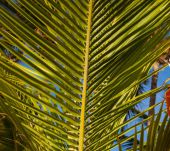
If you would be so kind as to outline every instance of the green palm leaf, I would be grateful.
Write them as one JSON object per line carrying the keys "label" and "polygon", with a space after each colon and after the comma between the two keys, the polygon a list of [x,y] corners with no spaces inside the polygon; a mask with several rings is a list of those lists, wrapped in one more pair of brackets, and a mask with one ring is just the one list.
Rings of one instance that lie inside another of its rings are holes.
{"label": "green palm leaf", "polygon": [[[136,97],[136,92],[140,83],[147,79],[151,75],[147,75],[154,61],[164,52],[169,48],[170,41],[169,38],[162,40],[169,29],[169,0],[151,1],[128,1],[86,0],[60,0],[56,1],[52,0],[29,0],[31,1],[19,0],[16,4],[11,0],[6,1],[20,15],[15,15],[2,6],[0,6],[0,33],[3,37],[0,40],[1,50],[0,63],[0,69],[1,73],[0,78],[0,93],[4,98],[0,100],[3,107],[2,112],[8,113],[17,125],[18,131],[22,133],[25,137],[26,145],[27,150],[72,150],[87,151],[108,150],[114,147],[113,141],[118,139],[119,130],[123,123],[128,110],[145,98],[166,88],[165,85]],[[9,51],[26,65],[19,64],[8,59],[4,53],[4,49]],[[23,54],[16,51],[11,46],[17,47]],[[134,137],[137,138],[137,128]],[[137,143],[134,143],[135,148],[138,148]],[[142,137],[144,132],[142,128],[141,135]],[[151,124],[150,129],[156,125]],[[162,132],[166,130],[163,125]]]}

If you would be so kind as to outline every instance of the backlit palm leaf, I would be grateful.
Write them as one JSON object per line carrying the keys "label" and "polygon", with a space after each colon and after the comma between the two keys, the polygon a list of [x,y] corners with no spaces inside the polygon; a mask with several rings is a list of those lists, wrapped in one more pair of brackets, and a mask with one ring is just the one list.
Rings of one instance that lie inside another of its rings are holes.
{"label": "backlit palm leaf", "polygon": [[[134,143],[133,148],[134,149],[128,149],[128,147],[126,144],[125,145],[126,150],[131,151],[131,150],[136,151],[138,150],[143,151],[150,151],[152,150],[157,151],[161,150],[163,151],[167,151],[169,148],[169,143],[168,137],[170,136],[169,129],[169,123],[168,116],[167,114],[163,114],[165,113],[162,107],[163,107],[163,103],[161,101],[161,106],[159,112],[152,117],[150,117],[141,122],[137,123],[126,130],[123,134],[131,134],[126,138],[119,141],[119,146],[122,146],[123,143],[126,142],[131,139],[134,138],[133,145]],[[144,114],[145,113],[154,107],[156,107],[160,106],[160,103],[157,103],[157,104],[140,113],[140,115]],[[130,122],[134,121],[138,116],[139,115],[137,115],[132,118],[124,123],[123,125],[125,125]],[[152,121],[151,125],[147,126],[144,126],[147,120],[148,120]],[[139,139],[139,141],[137,144],[137,139]],[[130,132],[134,131],[133,132],[133,133]],[[133,147],[129,147],[130,148],[132,148]],[[115,144],[114,147],[116,146]]]}
{"label": "backlit palm leaf", "polygon": [[[4,98],[0,100],[4,106],[4,111],[9,108],[14,119],[19,122],[18,130],[23,133],[29,145],[25,146],[31,150],[85,150],[87,151],[108,150],[113,147],[113,143],[118,134],[118,130],[124,121],[127,111],[143,99],[165,88],[164,86],[136,97],[136,92],[140,83],[147,79],[147,74],[153,63],[169,46],[170,41],[168,38],[162,42],[158,49],[156,46],[163,39],[169,28],[169,0],[154,1],[138,0],[134,1],[126,0],[114,1],[116,0],[56,0],[29,0],[31,1],[19,0],[17,4],[10,0],[6,1],[11,5],[20,16],[13,14],[3,7],[0,7],[0,22],[1,26],[0,33],[3,37],[0,41],[1,49],[6,49],[22,61],[22,64],[18,64],[6,58],[2,50],[0,60],[0,67],[1,71],[0,80],[1,87],[0,92]],[[21,54],[14,50],[11,46],[19,48],[24,54]],[[157,32],[156,36],[152,37],[155,30]],[[15,76],[16,81],[12,80]],[[26,20],[24,23],[22,19]]]}

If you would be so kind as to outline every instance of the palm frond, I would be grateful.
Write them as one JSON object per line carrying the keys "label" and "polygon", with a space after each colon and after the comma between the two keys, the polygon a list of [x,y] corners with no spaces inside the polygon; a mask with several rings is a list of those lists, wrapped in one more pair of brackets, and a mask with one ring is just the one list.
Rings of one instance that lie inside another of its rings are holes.
{"label": "palm frond", "polygon": [[[3,28],[0,28],[0,34],[3,37],[0,41],[1,46],[13,54],[27,66],[13,62],[3,55],[0,56],[0,85],[0,93],[4,98],[1,102],[5,109],[3,112],[8,112],[15,122],[20,123],[18,129],[25,135],[28,145],[26,146],[28,150],[70,150],[89,151],[108,150],[114,147],[113,143],[119,134],[119,130],[123,124],[124,120],[129,109],[145,98],[166,88],[166,85],[140,95],[136,96],[139,85],[149,77],[147,74],[155,61],[169,46],[170,42],[169,38],[161,42],[164,37],[169,29],[169,0],[152,1],[144,0],[128,1],[84,0],[60,0],[56,1],[52,0],[29,0],[31,1],[19,0],[16,4],[11,0],[8,3],[21,17],[16,16],[0,5],[0,23]],[[22,55],[10,47],[11,45],[16,47],[24,53]],[[154,31],[157,31],[157,35],[152,37]],[[135,141],[138,133],[136,128],[135,137]],[[143,134],[143,130],[141,130],[141,137]],[[155,47],[160,43],[159,48]]]}

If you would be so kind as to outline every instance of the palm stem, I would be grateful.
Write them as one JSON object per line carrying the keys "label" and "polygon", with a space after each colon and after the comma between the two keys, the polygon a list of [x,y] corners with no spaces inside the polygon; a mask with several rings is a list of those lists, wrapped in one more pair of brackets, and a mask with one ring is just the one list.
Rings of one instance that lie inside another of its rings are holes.
{"label": "palm stem", "polygon": [[[151,84],[151,90],[155,89],[156,88],[157,88],[158,74],[159,73],[155,73],[152,77],[151,81],[152,79]],[[154,94],[150,96],[150,102],[149,107],[150,107],[154,105],[155,105],[156,99],[156,94]],[[153,71],[154,69],[153,73],[154,71],[158,70],[159,64],[160,63],[156,62],[153,67]],[[151,116],[155,114],[155,111],[153,107],[150,111],[149,109],[149,115],[147,116]]]}
{"label": "palm stem", "polygon": [[79,142],[79,151],[83,151],[84,138],[84,134],[85,112],[85,107],[86,99],[87,89],[88,73],[88,59],[89,55],[90,41],[91,26],[92,16],[92,8],[93,0],[90,0],[89,6],[88,23],[87,29],[87,33],[85,53],[85,60],[84,71],[83,84],[82,101],[81,111],[80,124]]}

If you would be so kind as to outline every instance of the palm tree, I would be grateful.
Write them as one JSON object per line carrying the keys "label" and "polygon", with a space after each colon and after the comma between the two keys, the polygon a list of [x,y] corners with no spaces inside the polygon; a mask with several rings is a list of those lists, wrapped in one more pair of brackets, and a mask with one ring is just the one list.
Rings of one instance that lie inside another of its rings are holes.
{"label": "palm tree", "polygon": [[[164,115],[164,111],[161,107],[159,113],[149,117],[144,120],[152,120],[151,124],[147,127],[142,126],[145,121],[140,122],[124,132],[120,133],[120,129],[125,125],[148,111],[159,104],[155,105],[125,122],[124,121],[128,111],[139,102],[155,93],[167,88],[167,84],[137,96],[138,85],[154,74],[148,75],[149,70],[155,61],[169,46],[170,42],[169,38],[156,49],[157,44],[162,40],[169,29],[169,0],[163,0],[156,1],[148,0],[138,0],[134,1],[126,0],[115,1],[101,0],[31,0],[27,1],[23,0],[19,0],[17,3],[12,0],[8,0],[8,5],[14,9],[20,17],[10,12],[4,7],[0,5],[0,34],[2,37],[0,40],[1,50],[0,63],[0,94],[1,112],[6,114],[16,127],[16,135],[22,135],[20,143],[23,150],[29,150],[36,151],[40,150],[49,151],[60,150],[99,151],[110,150],[118,145],[121,151],[121,144],[129,139],[134,138],[134,149],[143,148],[148,150],[155,149],[159,149],[158,143],[153,142],[151,138],[158,142],[164,139],[161,145],[162,149],[170,149],[167,143],[170,129],[168,126],[170,121],[169,121],[166,113],[162,123],[160,116]],[[24,65],[10,60],[4,53],[3,49],[7,50],[24,63]],[[135,132],[129,138],[121,139],[121,135],[133,129]],[[149,130],[147,142],[143,139],[145,132],[148,128]],[[139,132],[141,137],[141,144],[138,146],[136,142]],[[156,36],[149,38],[155,31],[159,31]],[[14,50],[11,46],[17,47],[22,53]],[[141,126],[140,130],[137,126]]]}
{"label": "palm tree", "polygon": [[[170,49],[167,49],[156,61],[153,65],[153,72],[158,70],[160,66],[166,66],[170,61],[169,62],[170,56]],[[159,75],[158,77],[158,72],[154,74],[153,75],[151,79],[151,89],[153,89],[157,88],[158,79]],[[156,94],[154,94],[150,96],[150,102],[149,106],[153,106],[155,104],[156,100]],[[153,109],[149,111],[149,116],[152,115],[154,115],[154,107]],[[156,47],[159,47],[159,43],[158,46]]]}

